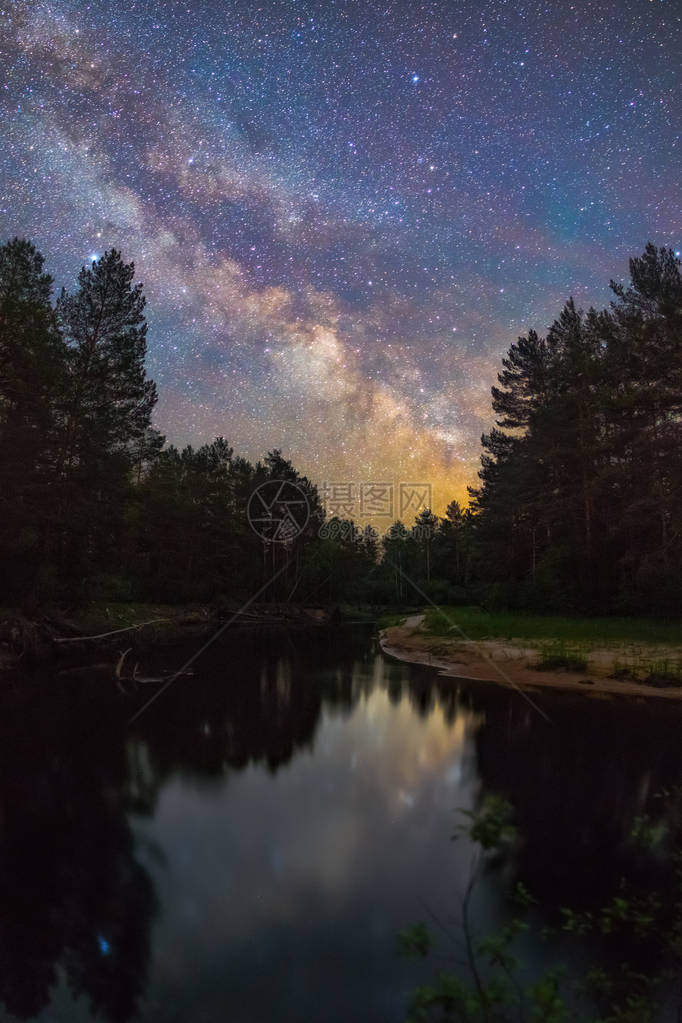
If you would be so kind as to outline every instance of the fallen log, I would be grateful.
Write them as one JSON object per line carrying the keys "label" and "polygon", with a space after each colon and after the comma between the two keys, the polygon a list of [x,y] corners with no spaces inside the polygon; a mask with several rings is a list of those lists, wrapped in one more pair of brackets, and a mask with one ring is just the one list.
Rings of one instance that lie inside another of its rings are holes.
{"label": "fallen log", "polygon": [[171,621],[169,618],[158,618],[146,622],[135,624],[131,626],[106,632],[101,634],[76,636],[53,638],[54,644],[64,644],[78,642],[84,642],[104,639],[112,636],[131,631],[137,630],[150,625]]}
{"label": "fallen log", "polygon": [[139,662],[136,662],[131,675],[126,676],[122,674],[123,666],[126,656],[133,648],[129,648],[122,652],[118,663],[115,669],[115,676],[121,690],[122,689],[121,682],[133,682],[137,684],[162,684],[172,677],[185,677],[194,675],[193,671],[188,671],[172,673],[168,675],[154,676],[142,676],[138,674]]}
{"label": "fallen log", "polygon": [[131,673],[125,674],[123,670],[126,658],[131,651],[131,646],[121,653],[117,664],[105,663],[99,663],[68,668],[55,673],[54,678],[59,681],[99,686],[105,683],[114,683],[121,692],[125,693],[128,685],[136,686],[140,684],[163,684],[173,677],[190,676],[195,674],[191,671],[178,672],[154,676],[139,675],[139,662],[136,663]]}

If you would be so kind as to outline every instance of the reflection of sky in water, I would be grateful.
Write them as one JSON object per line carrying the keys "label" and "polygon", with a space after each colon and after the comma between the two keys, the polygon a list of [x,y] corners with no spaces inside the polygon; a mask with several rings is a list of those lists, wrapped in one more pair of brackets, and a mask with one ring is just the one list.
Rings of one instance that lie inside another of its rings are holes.
{"label": "reflection of sky in water", "polygon": [[[464,767],[474,717],[462,711],[450,726],[439,706],[421,720],[405,697],[395,706],[384,688],[373,688],[346,717],[324,709],[312,751],[303,751],[274,775],[257,766],[227,776],[224,785],[205,789],[174,778],[161,792],[153,821],[141,821],[137,829],[164,849],[165,865],[149,862],[163,909],[154,936],[153,961],[147,1002],[153,1018],[183,1018],[182,1005],[196,1019],[212,1019],[229,1010],[229,1019],[345,1019],[365,1005],[362,1018],[402,1019],[405,993],[416,971],[395,956],[394,939],[397,930],[424,917],[425,907],[457,909],[457,892],[469,866],[469,849],[450,843],[457,807],[471,804],[473,784]],[[312,1008],[328,999],[318,1018]],[[178,1016],[167,1016],[167,1006],[177,1006]]]}
{"label": "reflection of sky in water", "polygon": [[[627,871],[633,816],[657,809],[653,793],[682,783],[678,717],[673,710],[556,696],[546,702],[551,726],[509,690],[437,678],[431,671],[374,657],[365,634],[337,636],[216,648],[189,685],[172,687],[132,734],[121,726],[83,740],[84,713],[75,743],[58,727],[61,701],[35,718],[46,746],[14,744],[5,755],[0,798],[4,824],[0,847],[10,865],[0,889],[0,936],[7,935],[0,961],[0,995],[37,1012],[36,1023],[92,1023],[92,1000],[110,1011],[97,1019],[127,1020],[140,997],[137,1023],[259,1023],[273,1020],[387,1023],[404,1019],[408,992],[446,963],[440,956],[415,965],[396,956],[395,937],[400,928],[436,917],[458,935],[462,890],[468,878],[471,850],[465,841],[451,842],[459,808],[472,806],[482,786],[511,800],[522,836],[513,856],[484,877],[471,908],[476,934],[483,938],[511,908],[504,898],[519,876],[538,899],[544,924],[553,908],[581,904],[599,908]],[[519,959],[533,974],[574,954],[532,930],[523,941]],[[457,957],[460,947],[443,937],[440,952]]]}
{"label": "reflection of sky in water", "polygon": [[[136,1023],[259,1023],[272,1020],[386,1023],[404,1020],[408,993],[459,954],[461,894],[469,876],[471,849],[465,841],[452,842],[458,808],[471,807],[483,791],[503,794],[514,806],[521,839],[512,855],[483,877],[470,914],[479,939],[513,910],[506,897],[519,877],[538,900],[538,920],[516,951],[530,979],[557,962],[576,965],[573,945],[543,939],[541,928],[563,906],[603,907],[640,855],[629,844],[634,816],[661,812],[654,793],[682,785],[678,708],[608,703],[565,694],[542,694],[551,725],[510,690],[440,678],[427,668],[377,658],[365,629],[310,636],[251,637],[208,651],[191,683],[173,686],[131,732],[119,721],[92,732],[92,705],[65,708],[61,695],[21,716],[20,740],[1,745],[0,1002],[32,1023],[94,1023],[94,1019]],[[397,957],[396,932],[419,921],[429,922],[441,938],[440,952],[421,965]],[[456,936],[452,942],[437,931],[432,913]],[[29,747],[22,738],[29,733],[43,738]]]}

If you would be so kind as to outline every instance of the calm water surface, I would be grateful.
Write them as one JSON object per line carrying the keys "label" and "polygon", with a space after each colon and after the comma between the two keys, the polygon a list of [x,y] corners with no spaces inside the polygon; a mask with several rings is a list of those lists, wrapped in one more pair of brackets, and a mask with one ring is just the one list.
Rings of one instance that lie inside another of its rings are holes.
{"label": "calm water surface", "polygon": [[[58,1023],[100,1020],[181,1021],[401,1021],[409,990],[445,963],[412,964],[396,955],[395,933],[414,922],[456,917],[473,850],[465,841],[452,842],[459,808],[473,808],[488,791],[501,793],[514,803],[523,839],[519,851],[484,878],[475,903],[476,925],[484,934],[507,913],[505,894],[519,877],[539,898],[548,917],[558,905],[593,905],[605,899],[628,855],[626,841],[634,817],[647,809],[660,785],[681,782],[680,715],[676,707],[537,696],[553,723],[549,724],[518,694],[483,684],[465,685],[383,657],[369,632],[349,627],[334,635],[232,638],[203,656],[193,679],[179,680],[129,728],[124,723],[138,704],[114,694],[105,704],[80,691],[9,706],[2,725],[0,810],[0,1018]],[[544,945],[526,950],[535,965],[560,960],[563,949]],[[158,653],[144,668],[174,669],[187,651]],[[458,954],[455,944],[446,938],[440,952]]]}

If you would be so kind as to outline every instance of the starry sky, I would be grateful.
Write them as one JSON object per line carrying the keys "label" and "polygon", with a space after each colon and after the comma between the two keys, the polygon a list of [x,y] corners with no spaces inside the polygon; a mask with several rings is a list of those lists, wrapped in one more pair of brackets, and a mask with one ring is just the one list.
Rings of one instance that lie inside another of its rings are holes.
{"label": "starry sky", "polygon": [[148,298],[149,368],[161,391],[154,421],[171,442],[200,444],[222,433],[239,453],[255,459],[277,446],[316,481],[430,481],[437,512],[476,479],[480,434],[493,424],[489,395],[502,354],[529,326],[544,331],[571,293],[582,307],[607,303],[609,279],[626,277],[628,256],[640,253],[646,241],[678,247],[682,224],[679,184],[681,4],[672,0],[447,0],[431,3],[364,0],[200,0],[13,0],[0,14],[0,235],[30,237],[43,252],[58,286],[72,286],[81,265],[114,245],[133,261]]}

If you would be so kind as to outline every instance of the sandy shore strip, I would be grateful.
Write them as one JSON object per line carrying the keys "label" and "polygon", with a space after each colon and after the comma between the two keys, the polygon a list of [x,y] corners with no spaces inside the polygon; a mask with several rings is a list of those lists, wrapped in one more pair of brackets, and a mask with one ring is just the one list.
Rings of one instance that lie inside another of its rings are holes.
{"label": "sandy shore strip", "polygon": [[[467,640],[431,635],[423,630],[424,615],[413,615],[400,625],[383,629],[378,639],[384,653],[406,662],[431,666],[439,669],[439,674],[462,679],[494,683],[508,688],[572,690],[587,695],[605,697],[620,696],[682,700],[682,686],[656,686],[633,680],[623,680],[612,677],[616,662],[622,661],[628,652],[625,645],[595,647],[587,652],[587,668],[581,672],[564,670],[542,671],[535,667],[541,656],[540,649],[516,641],[499,639]],[[682,658],[682,649],[651,647],[650,654],[652,659],[667,657]]]}

